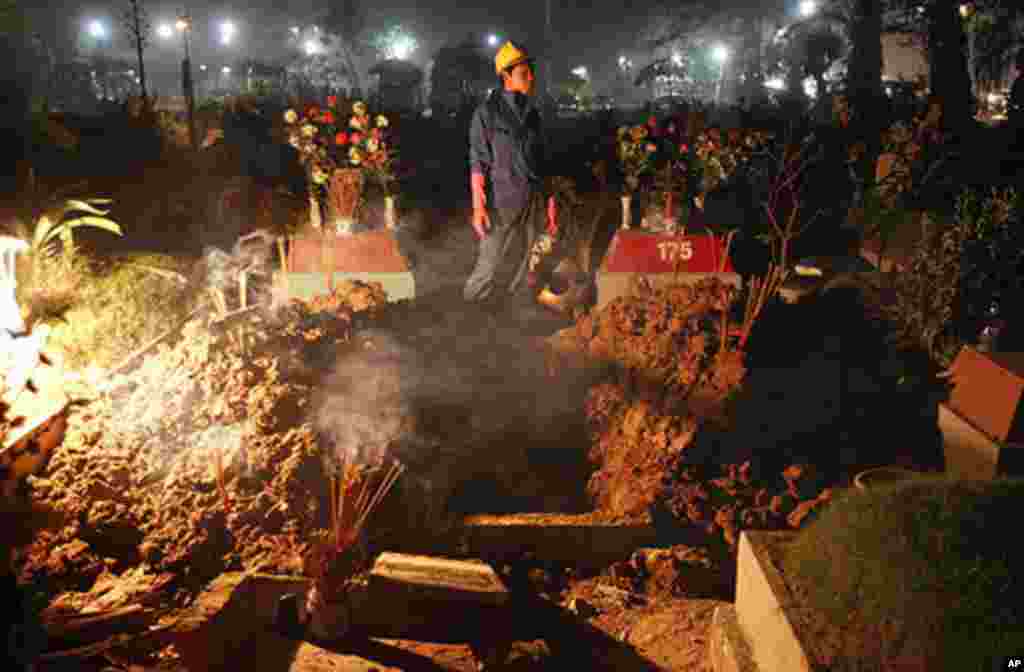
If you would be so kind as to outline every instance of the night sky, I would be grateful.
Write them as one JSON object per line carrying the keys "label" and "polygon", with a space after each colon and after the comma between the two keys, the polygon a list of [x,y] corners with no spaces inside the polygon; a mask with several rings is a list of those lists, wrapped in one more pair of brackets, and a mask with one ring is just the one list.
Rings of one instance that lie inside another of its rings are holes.
{"label": "night sky", "polygon": [[[411,30],[421,44],[410,60],[423,65],[443,43],[460,39],[472,31],[488,32],[529,42],[542,38],[544,23],[544,0],[428,0],[369,0],[371,26],[387,27],[398,22]],[[326,10],[328,0],[263,0],[229,3],[194,0],[188,4],[195,22],[194,60],[215,66],[248,57],[270,60],[285,56],[284,35],[274,32],[294,23],[311,23],[318,12]],[[652,23],[658,0],[634,0],[620,4],[606,0],[552,0],[556,47],[553,64],[569,68],[584,64],[595,74],[612,67],[620,51],[633,49],[641,32]],[[24,3],[33,6],[32,14],[44,33],[72,35],[84,31],[88,18],[99,17],[109,26],[117,27],[118,19],[128,0],[38,0]],[[180,58],[180,42],[175,40],[168,44],[156,39],[146,55],[147,67],[154,71],[173,69]],[[163,0],[143,1],[155,24],[174,18],[182,3]],[[223,17],[232,17],[240,30],[235,44],[227,49],[217,43],[216,23]],[[110,48],[117,56],[133,57],[126,39],[115,35]]]}

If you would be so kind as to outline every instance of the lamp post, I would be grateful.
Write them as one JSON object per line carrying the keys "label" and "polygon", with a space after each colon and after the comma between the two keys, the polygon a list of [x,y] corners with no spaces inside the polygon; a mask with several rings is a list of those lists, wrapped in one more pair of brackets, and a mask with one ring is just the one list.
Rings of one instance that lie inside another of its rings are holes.
{"label": "lamp post", "polygon": [[712,52],[712,56],[720,65],[719,77],[716,85],[715,98],[715,104],[718,105],[720,103],[725,71],[725,65],[729,57],[729,51],[727,47],[723,45],[717,45]]}
{"label": "lamp post", "polygon": [[192,27],[192,20],[187,11],[183,11],[176,23],[176,27],[183,37],[184,58],[182,62],[182,73],[183,91],[186,103],[190,145],[194,151],[197,147],[197,142],[194,109],[195,111],[194,88],[191,68],[190,47],[190,35]]}

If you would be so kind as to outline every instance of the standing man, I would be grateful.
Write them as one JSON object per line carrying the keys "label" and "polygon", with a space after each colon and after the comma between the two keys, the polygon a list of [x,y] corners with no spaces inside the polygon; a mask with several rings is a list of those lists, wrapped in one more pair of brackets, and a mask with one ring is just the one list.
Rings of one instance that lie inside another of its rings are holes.
{"label": "standing man", "polygon": [[531,98],[534,88],[533,59],[521,48],[507,41],[495,55],[495,68],[503,83],[475,111],[471,122],[469,142],[470,180],[473,208],[472,225],[479,240],[479,246],[476,264],[464,287],[464,297],[467,301],[495,306],[518,292],[530,288],[529,261],[531,250],[542,232],[547,217],[549,230],[554,232],[554,206],[551,198],[546,209],[542,183],[545,172],[545,151],[540,112]]}

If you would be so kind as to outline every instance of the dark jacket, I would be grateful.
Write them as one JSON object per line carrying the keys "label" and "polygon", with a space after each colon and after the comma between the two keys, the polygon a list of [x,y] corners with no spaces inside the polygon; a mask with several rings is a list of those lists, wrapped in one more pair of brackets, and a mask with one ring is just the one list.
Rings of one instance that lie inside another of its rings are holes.
{"label": "dark jacket", "polygon": [[480,172],[488,178],[488,202],[499,208],[524,208],[530,194],[541,190],[546,161],[545,144],[540,112],[532,100],[527,99],[522,115],[515,107],[510,96],[501,90],[495,90],[476,110],[471,121],[469,159],[471,172]]}

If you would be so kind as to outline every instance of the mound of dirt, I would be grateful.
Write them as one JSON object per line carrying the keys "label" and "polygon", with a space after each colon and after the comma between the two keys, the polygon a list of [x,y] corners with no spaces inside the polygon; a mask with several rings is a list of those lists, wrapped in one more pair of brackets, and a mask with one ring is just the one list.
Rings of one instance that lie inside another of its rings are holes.
{"label": "mound of dirt", "polygon": [[741,352],[735,349],[727,314],[734,290],[715,280],[693,286],[681,285],[616,299],[598,313],[581,319],[573,329],[562,333],[555,348],[563,352],[574,350],[592,363],[600,363],[613,372],[608,381],[590,388],[585,407],[592,443],[589,457],[596,469],[587,488],[598,508],[625,517],[644,515],[657,498],[673,457],[686,450],[703,421],[721,422],[725,400],[746,375]]}
{"label": "mound of dirt", "polygon": [[[309,414],[313,392],[325,370],[355,345],[352,303],[335,296],[329,310],[316,310],[297,301],[270,315],[223,328],[205,318],[186,324],[176,345],[161,347],[132,372],[107,378],[99,390],[80,385],[73,392],[92,397],[71,415],[66,440],[51,462],[45,478],[32,479],[31,495],[63,512],[67,521],[62,527],[41,533],[24,555],[20,576],[52,593],[89,590],[101,575],[143,568],[149,575],[179,578],[174,584],[201,582],[229,568],[297,573],[310,531],[327,524],[325,459]],[[379,288],[350,287],[358,305],[368,309],[385,300]]]}

